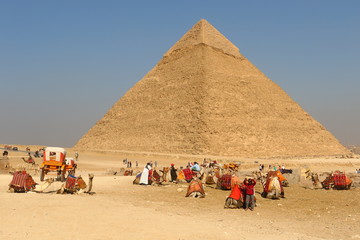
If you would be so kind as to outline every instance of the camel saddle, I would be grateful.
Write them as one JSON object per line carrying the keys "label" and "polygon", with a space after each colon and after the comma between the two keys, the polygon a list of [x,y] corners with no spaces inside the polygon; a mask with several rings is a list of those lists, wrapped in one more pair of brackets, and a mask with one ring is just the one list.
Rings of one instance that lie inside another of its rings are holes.
{"label": "camel saddle", "polygon": [[188,197],[191,193],[196,192],[200,192],[201,194],[205,194],[202,184],[202,182],[197,180],[192,180],[189,184],[187,191],[186,197]]}
{"label": "camel saddle", "polygon": [[182,171],[185,177],[185,179],[187,182],[191,182],[189,181],[193,178],[194,174],[192,170],[188,168],[184,168],[186,169],[182,169]]}
{"label": "camel saddle", "polygon": [[37,184],[33,179],[32,176],[24,171],[18,171],[13,174],[13,178],[9,185],[12,188],[14,188],[15,192],[27,192],[33,189],[34,189]]}
{"label": "camel saddle", "polygon": [[222,176],[220,176],[222,177],[218,179],[218,185],[221,189],[225,190],[229,190],[231,189],[231,185],[232,175],[226,174]]}
{"label": "camel saddle", "polygon": [[84,180],[83,180],[81,176],[77,177],[73,176],[74,175],[69,175],[67,178],[65,185],[65,189],[69,191],[73,191],[79,189],[85,189],[87,185],[86,184]]}
{"label": "camel saddle", "polygon": [[228,198],[232,198],[236,200],[239,200],[241,198],[242,201],[243,199],[243,195],[241,190],[237,184],[236,183],[233,188],[230,195],[229,194]]}

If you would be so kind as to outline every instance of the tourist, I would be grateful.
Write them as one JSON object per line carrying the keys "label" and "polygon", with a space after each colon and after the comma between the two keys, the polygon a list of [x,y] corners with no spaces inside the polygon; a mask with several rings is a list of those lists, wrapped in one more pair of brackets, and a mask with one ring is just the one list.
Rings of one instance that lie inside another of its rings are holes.
{"label": "tourist", "polygon": [[136,167],[138,167],[138,161],[136,161]]}
{"label": "tourist", "polygon": [[201,169],[200,168],[199,164],[196,162],[194,162],[194,164],[191,168],[191,170],[196,172],[200,172]]}
{"label": "tourist", "polygon": [[77,162],[79,155],[77,151],[76,150],[75,155],[75,159]]}
{"label": "tourist", "polygon": [[244,183],[246,197],[245,198],[245,210],[249,209],[252,211],[254,210],[255,204],[254,194],[255,194],[254,188],[256,184],[256,181],[252,178],[246,177],[243,183]]}

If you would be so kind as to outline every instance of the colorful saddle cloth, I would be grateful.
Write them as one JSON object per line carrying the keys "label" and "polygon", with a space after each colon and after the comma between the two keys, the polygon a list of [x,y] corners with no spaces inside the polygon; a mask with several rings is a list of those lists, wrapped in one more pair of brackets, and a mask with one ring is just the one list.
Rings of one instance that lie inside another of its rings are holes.
{"label": "colorful saddle cloth", "polygon": [[224,175],[220,178],[218,180],[220,188],[224,190],[230,190],[231,188],[231,184],[232,176],[227,174]]}
{"label": "colorful saddle cloth", "polygon": [[34,189],[37,184],[29,174],[24,171],[18,171],[13,174],[13,178],[9,185],[10,187],[14,188],[16,192],[26,192],[31,190]]}
{"label": "colorful saddle cloth", "polygon": [[194,174],[192,170],[188,168],[184,168],[186,169],[182,169],[182,171],[185,177],[185,180],[188,182],[193,178]]}

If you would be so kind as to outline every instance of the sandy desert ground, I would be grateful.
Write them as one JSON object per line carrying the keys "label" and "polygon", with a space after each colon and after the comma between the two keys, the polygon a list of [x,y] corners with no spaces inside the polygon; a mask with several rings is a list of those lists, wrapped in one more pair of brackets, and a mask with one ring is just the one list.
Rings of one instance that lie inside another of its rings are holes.
{"label": "sandy desert ground", "polygon": [[[127,157],[134,164],[139,161],[139,171],[147,161],[157,161],[159,166],[167,166],[173,163],[177,166],[184,166],[188,161],[200,160],[203,156],[167,155],[144,153],[116,152],[80,152],[77,175],[81,174],[87,182],[87,173],[95,173],[93,195],[59,195],[54,193],[62,183],[56,182],[44,193],[32,193],[16,194],[7,192],[8,184],[11,180],[12,176],[3,170],[0,176],[0,214],[2,221],[0,228],[0,239],[161,239],[360,239],[360,188],[353,188],[347,191],[325,190],[313,190],[305,188],[310,182],[297,183],[293,178],[289,187],[284,189],[286,198],[279,200],[262,199],[260,195],[260,184],[256,186],[257,207],[252,211],[223,209],[224,201],[229,192],[206,187],[207,196],[203,199],[184,198],[185,192],[177,192],[179,188],[186,189],[186,184],[165,184],[161,186],[141,186],[132,184],[134,177],[119,176],[111,174],[123,167],[122,160]],[[238,160],[242,162],[241,173],[245,176],[249,171],[257,169],[258,163],[269,164],[284,164],[288,167],[297,170],[303,167],[309,167],[315,171],[343,170],[349,173],[360,167],[360,158],[344,159],[340,158],[282,159],[236,159],[216,158],[222,162]],[[17,167],[22,164],[20,157],[27,154],[20,152],[10,152],[10,164]],[[39,183],[39,175],[33,174],[34,179]],[[70,149],[67,156],[73,156],[74,152]],[[41,163],[42,159],[36,159],[36,163]]]}

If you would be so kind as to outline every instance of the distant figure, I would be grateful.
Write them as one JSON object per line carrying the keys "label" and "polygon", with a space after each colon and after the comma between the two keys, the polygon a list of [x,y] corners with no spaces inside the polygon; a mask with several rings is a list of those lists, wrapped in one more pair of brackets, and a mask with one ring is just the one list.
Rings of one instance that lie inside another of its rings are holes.
{"label": "distant figure", "polygon": [[138,167],[138,161],[136,161],[136,167]]}
{"label": "distant figure", "polygon": [[75,159],[77,162],[79,155],[77,151],[76,150],[75,155]]}
{"label": "distant figure", "polygon": [[177,169],[175,169],[174,164],[171,164],[170,172],[171,178],[171,182],[175,182],[176,184],[177,180]]}
{"label": "distant figure", "polygon": [[157,167],[157,161],[154,162],[155,167]]}
{"label": "distant figure", "polygon": [[40,151],[36,150],[34,156],[34,157],[39,158],[40,157],[39,152]]}
{"label": "distant figure", "polygon": [[131,169],[132,165],[132,162],[130,160],[129,162],[129,166]]}

